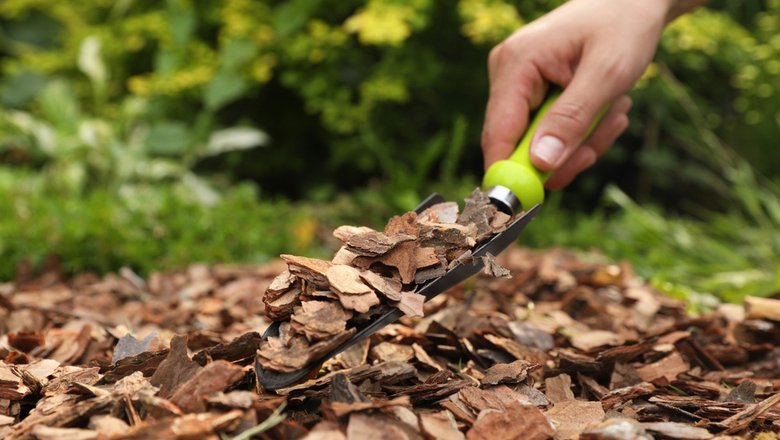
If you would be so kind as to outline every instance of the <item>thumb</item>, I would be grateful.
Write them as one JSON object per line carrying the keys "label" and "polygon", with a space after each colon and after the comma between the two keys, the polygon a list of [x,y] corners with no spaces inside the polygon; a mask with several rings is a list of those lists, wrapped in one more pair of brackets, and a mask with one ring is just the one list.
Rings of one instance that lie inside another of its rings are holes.
{"label": "thumb", "polygon": [[534,134],[530,150],[531,161],[542,171],[553,171],[566,161],[585,138],[592,123],[604,106],[622,94],[619,82],[611,78],[610,69],[605,69],[600,63],[583,59],[572,80],[548,111]]}

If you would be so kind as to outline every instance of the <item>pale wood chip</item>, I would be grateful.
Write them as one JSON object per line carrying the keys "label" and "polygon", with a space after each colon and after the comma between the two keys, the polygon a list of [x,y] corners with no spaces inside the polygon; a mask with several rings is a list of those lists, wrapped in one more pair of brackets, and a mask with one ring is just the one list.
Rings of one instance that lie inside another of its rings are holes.
{"label": "pale wood chip", "polygon": [[766,298],[747,296],[744,300],[746,316],[750,319],[765,319],[780,322],[780,299]]}
{"label": "pale wood chip", "polygon": [[327,286],[327,279],[326,274],[329,268],[333,265],[331,262],[319,259],[283,254],[280,257],[287,263],[290,273],[316,285],[321,286]]}
{"label": "pale wood chip", "polygon": [[402,283],[398,280],[391,278],[384,277],[370,270],[365,270],[359,273],[361,278],[371,287],[380,293],[389,300],[396,301],[401,300],[401,295]]}
{"label": "pale wood chip", "polygon": [[432,440],[465,440],[465,435],[458,429],[457,424],[453,415],[450,411],[446,410],[440,412],[430,413],[426,413],[420,414],[420,426],[422,433]]}
{"label": "pale wood chip", "polygon": [[418,217],[418,221],[433,223],[440,223],[445,224],[450,223],[454,223],[458,220],[459,208],[457,202],[442,202],[431,206],[425,210]]}
{"label": "pale wood chip", "polygon": [[339,294],[339,301],[344,308],[349,310],[353,310],[359,313],[366,313],[374,306],[380,304],[380,299],[373,291],[369,291],[368,293],[360,295],[353,295]]}
{"label": "pale wood chip", "polygon": [[544,414],[551,420],[557,429],[556,438],[562,440],[577,439],[582,432],[587,428],[604,420],[605,413],[600,402],[596,402],[573,400],[568,400],[557,403]]}
{"label": "pale wood chip", "polygon": [[400,362],[407,362],[414,357],[414,352],[413,348],[407,345],[395,344],[388,342],[383,342],[370,349],[370,357],[376,361],[383,362],[397,361]]}
{"label": "pale wood chip", "polygon": [[347,242],[350,238],[356,235],[367,233],[374,233],[378,232],[366,226],[359,226],[343,225],[336,228],[333,232],[333,236],[339,240],[343,242]]}
{"label": "pale wood chip", "polygon": [[415,249],[414,254],[416,269],[421,269],[429,267],[435,265],[443,265],[447,261],[442,261],[435,248],[427,247],[419,247]]}
{"label": "pale wood chip", "polygon": [[359,256],[358,254],[351,251],[345,246],[342,246],[335,254],[331,261],[334,264],[351,265],[355,258]]}
{"label": "pale wood chip", "polygon": [[715,436],[707,430],[703,428],[691,426],[689,424],[674,422],[647,422],[641,424],[644,429],[648,431],[663,435],[666,438],[684,440],[706,440],[711,439]]}
{"label": "pale wood chip", "polygon": [[401,300],[395,306],[402,311],[405,315],[413,317],[420,317],[424,316],[424,311],[423,307],[425,302],[425,296],[414,292],[407,292],[401,292]]}
{"label": "pale wood chip", "polygon": [[332,265],[326,272],[328,282],[333,290],[337,293],[343,295],[364,295],[372,292],[372,289],[362,281],[360,270],[351,266],[343,265]]}

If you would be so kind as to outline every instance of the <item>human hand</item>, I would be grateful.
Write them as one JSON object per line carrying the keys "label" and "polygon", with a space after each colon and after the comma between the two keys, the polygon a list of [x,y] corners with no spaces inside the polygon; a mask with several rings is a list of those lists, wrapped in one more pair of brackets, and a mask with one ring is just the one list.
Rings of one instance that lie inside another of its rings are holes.
{"label": "human hand", "polygon": [[[653,56],[664,25],[676,2],[672,0],[641,1],[633,0],[573,0],[518,30],[491,51],[488,61],[490,93],[482,136],[482,146],[486,168],[495,161],[508,157],[527,128],[529,112],[540,105],[550,83],[565,89],[537,128],[531,144],[531,160],[540,170],[553,172],[546,185],[549,189],[558,189],[567,185],[579,173],[594,163],[627,127],[631,99],[625,95],[639,78]],[[609,104],[609,109],[591,135],[585,140],[589,127],[599,112]]]}

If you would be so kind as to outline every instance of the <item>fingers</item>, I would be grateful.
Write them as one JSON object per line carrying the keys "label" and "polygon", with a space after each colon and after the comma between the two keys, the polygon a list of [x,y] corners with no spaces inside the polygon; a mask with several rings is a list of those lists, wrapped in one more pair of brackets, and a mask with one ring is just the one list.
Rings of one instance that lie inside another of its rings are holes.
{"label": "fingers", "polygon": [[538,168],[544,171],[552,171],[561,167],[583,141],[592,122],[604,106],[623,94],[627,87],[624,80],[620,80],[623,76],[597,55],[584,56],[571,82],[552,106],[540,124],[534,136],[531,147],[531,159]]}
{"label": "fingers", "polygon": [[518,141],[522,136],[526,128],[530,109],[538,105],[546,92],[545,82],[533,63],[518,62],[518,58],[522,56],[515,48],[503,43],[492,50],[488,60],[488,64],[491,87],[484,122],[481,142],[486,170],[495,161],[508,157],[514,150]]}
{"label": "fingers", "polygon": [[628,126],[629,122],[627,114],[632,104],[631,99],[627,96],[623,96],[615,102],[594,132],[584,144],[575,150],[567,160],[558,168],[545,185],[549,189],[560,189],[566,186],[581,172],[595,163],[598,157],[602,156]]}

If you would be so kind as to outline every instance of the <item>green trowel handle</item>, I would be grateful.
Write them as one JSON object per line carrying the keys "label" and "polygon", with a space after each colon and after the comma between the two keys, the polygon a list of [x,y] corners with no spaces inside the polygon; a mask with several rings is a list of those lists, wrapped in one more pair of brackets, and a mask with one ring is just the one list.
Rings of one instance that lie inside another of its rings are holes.
{"label": "green trowel handle", "polygon": [[[560,95],[561,91],[557,89],[549,92],[544,102],[535,113],[523,137],[520,141],[517,148],[508,159],[496,162],[489,167],[483,179],[483,188],[487,189],[497,186],[502,186],[510,189],[520,202],[525,211],[538,204],[542,204],[544,200],[544,184],[551,174],[538,170],[530,160],[530,145],[538,126],[554,102]],[[601,119],[605,112],[606,107],[597,117],[589,129],[588,136]]]}

